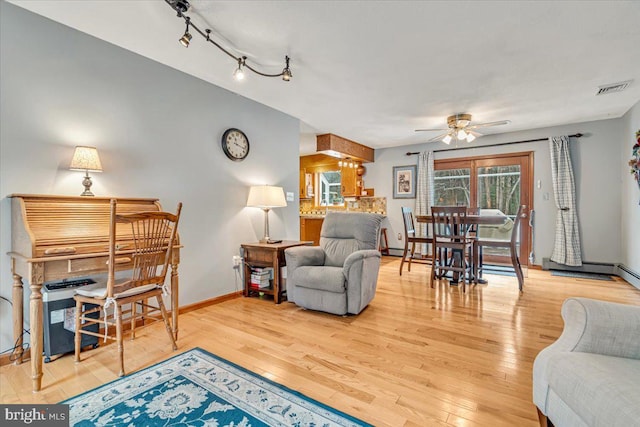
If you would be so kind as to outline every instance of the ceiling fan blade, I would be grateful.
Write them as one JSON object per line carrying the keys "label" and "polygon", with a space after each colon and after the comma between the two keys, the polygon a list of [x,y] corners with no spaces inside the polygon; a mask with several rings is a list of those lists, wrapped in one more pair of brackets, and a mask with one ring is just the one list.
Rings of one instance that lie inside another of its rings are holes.
{"label": "ceiling fan blade", "polygon": [[442,140],[443,136],[444,137],[449,133],[445,133],[434,137],[426,141],[429,142],[433,142]]}
{"label": "ceiling fan blade", "polygon": [[493,126],[504,125],[511,123],[511,121],[509,120],[502,120],[504,121],[499,121],[483,123],[471,125],[466,127],[466,129],[473,129],[477,128]]}
{"label": "ceiling fan blade", "polygon": [[440,128],[438,129],[416,129],[415,132],[432,131],[444,131],[449,130],[444,128]]}

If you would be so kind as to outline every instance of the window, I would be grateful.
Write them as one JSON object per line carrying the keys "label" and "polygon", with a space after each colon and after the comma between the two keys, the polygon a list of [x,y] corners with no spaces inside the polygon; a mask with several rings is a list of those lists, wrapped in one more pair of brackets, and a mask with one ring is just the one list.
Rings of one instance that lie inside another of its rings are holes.
{"label": "window", "polygon": [[470,206],[470,168],[457,168],[455,169],[436,170],[434,176],[434,206]]}
{"label": "window", "polygon": [[341,193],[341,175],[339,171],[332,171],[330,172],[323,172],[318,174],[319,182],[319,205],[323,206],[343,203],[343,199]]}

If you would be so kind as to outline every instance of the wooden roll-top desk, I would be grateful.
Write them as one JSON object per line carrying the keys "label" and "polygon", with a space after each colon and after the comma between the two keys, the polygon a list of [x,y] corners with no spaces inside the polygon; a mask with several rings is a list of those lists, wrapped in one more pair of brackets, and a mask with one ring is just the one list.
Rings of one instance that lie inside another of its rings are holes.
{"label": "wooden roll-top desk", "polygon": [[[147,211],[162,211],[159,199],[135,198],[118,198],[12,194],[11,199],[12,221],[12,248],[10,253],[13,278],[13,330],[16,347],[13,355],[18,365],[23,361],[23,287],[22,278],[26,278],[30,287],[31,366],[33,391],[41,390],[43,351],[43,318],[42,285],[46,282],[105,273],[107,269],[110,211],[110,199],[117,199],[117,214]],[[180,257],[179,240],[177,235],[171,261],[171,300],[172,328],[176,341],[178,329],[178,265]],[[132,250],[133,246],[130,230],[116,228],[116,250],[124,255]],[[128,270],[131,266],[125,263],[117,266],[117,270]]]}

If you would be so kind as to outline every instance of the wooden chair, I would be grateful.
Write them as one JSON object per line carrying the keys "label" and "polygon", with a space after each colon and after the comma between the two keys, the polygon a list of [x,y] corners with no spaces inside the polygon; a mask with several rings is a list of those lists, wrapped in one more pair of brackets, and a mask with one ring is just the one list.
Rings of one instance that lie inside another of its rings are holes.
{"label": "wooden chair", "polygon": [[[470,224],[466,223],[467,208],[463,206],[449,206],[445,207],[432,207],[433,246],[432,261],[432,269],[430,281],[431,288],[437,275],[440,279],[447,272],[452,272],[455,280],[457,275],[461,275],[460,280],[464,293],[466,281],[470,283],[476,280],[473,269],[474,239],[468,235]],[[451,259],[442,256],[442,249],[447,249],[451,251]]]}
{"label": "wooden chair", "polygon": [[520,205],[515,218],[510,240],[500,240],[477,237],[475,244],[477,248],[476,251],[479,255],[477,274],[481,277],[483,266],[483,247],[502,248],[506,248],[510,250],[510,254],[512,265],[515,271],[518,281],[520,293],[522,292],[524,279],[521,264],[518,255],[517,245],[520,236],[521,222],[522,218],[526,216],[525,212],[527,207],[526,205]]}
{"label": "wooden chair", "polygon": [[[411,264],[414,259],[415,247],[416,244],[432,244],[433,240],[431,237],[425,236],[416,236],[412,209],[408,207],[401,207],[403,219],[405,236],[404,248],[400,267],[399,274],[402,275],[404,262],[408,262],[408,270],[410,273]],[[415,260],[415,262],[424,263],[424,261]],[[409,244],[411,244],[411,248],[409,252]]]}
{"label": "wooden chair", "polygon": [[[75,340],[75,361],[80,362],[81,334],[87,334],[117,341],[120,367],[119,377],[124,375],[123,339],[123,315],[128,314],[131,325],[131,339],[134,339],[136,323],[140,318],[143,326],[146,320],[163,320],[174,351],[177,347],[162,298],[164,284],[176,236],[182,204],[178,204],[176,214],[165,212],[144,212],[121,215],[116,214],[116,200],[111,200],[110,209],[108,267],[108,277],[104,286],[85,290],[79,289],[74,297],[76,301]],[[131,269],[131,278],[115,281],[116,266],[120,269]],[[87,330],[86,327],[97,323],[105,325],[104,335]],[[117,254],[116,249],[116,230],[118,231],[119,245],[123,249]],[[115,336],[108,333],[108,326],[115,326]],[[102,312],[102,317],[97,319],[88,315]],[[149,298],[155,298],[157,306],[148,304]],[[109,307],[114,308],[112,317],[106,314]],[[116,224],[126,224],[116,229]],[[130,228],[123,234],[123,228]]]}

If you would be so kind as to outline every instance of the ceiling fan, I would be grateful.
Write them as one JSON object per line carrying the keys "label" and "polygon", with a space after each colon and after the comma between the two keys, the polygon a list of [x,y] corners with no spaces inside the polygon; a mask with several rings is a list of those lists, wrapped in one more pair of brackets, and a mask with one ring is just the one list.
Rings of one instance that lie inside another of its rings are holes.
{"label": "ceiling fan", "polygon": [[415,132],[430,131],[447,131],[446,133],[433,137],[426,142],[431,142],[441,140],[446,144],[450,144],[453,139],[460,141],[465,140],[471,142],[482,135],[474,130],[479,128],[509,124],[510,120],[506,120],[475,124],[471,124],[472,117],[471,114],[461,113],[452,115],[447,118],[448,129],[416,129]]}

